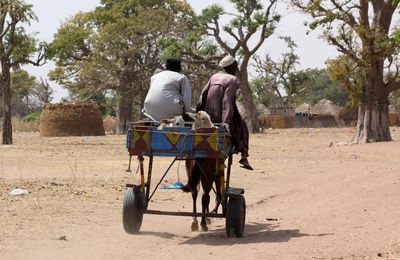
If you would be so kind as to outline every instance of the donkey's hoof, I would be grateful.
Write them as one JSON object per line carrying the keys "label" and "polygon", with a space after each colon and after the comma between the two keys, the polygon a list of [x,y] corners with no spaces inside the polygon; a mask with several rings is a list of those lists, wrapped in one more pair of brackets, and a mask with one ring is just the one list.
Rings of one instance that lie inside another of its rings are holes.
{"label": "donkey's hoof", "polygon": [[199,227],[198,222],[192,222],[191,227],[191,231],[194,232],[198,231],[199,229]]}
{"label": "donkey's hoof", "polygon": [[207,232],[208,230],[208,229],[207,225],[201,225],[201,229],[203,232]]}

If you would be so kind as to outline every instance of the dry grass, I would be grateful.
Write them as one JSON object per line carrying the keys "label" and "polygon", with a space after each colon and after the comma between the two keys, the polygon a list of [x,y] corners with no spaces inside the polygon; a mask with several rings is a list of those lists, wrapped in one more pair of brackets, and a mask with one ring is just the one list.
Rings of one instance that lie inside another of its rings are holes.
{"label": "dry grass", "polygon": [[103,118],[103,122],[104,128],[106,133],[115,133],[117,124],[116,118],[111,116],[105,116],[107,117]]}
{"label": "dry grass", "polygon": [[12,126],[14,131],[23,132],[35,132],[39,131],[39,122],[27,122],[20,118],[18,118],[14,117],[13,119],[12,117]]}

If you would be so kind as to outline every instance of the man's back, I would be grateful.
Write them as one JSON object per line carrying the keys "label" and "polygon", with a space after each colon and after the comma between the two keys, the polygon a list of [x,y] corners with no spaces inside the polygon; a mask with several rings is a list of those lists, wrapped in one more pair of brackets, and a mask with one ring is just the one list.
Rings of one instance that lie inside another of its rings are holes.
{"label": "man's back", "polygon": [[219,123],[223,122],[226,123],[230,123],[234,108],[235,104],[236,96],[236,92],[239,84],[238,80],[235,76],[225,73],[221,72],[213,75],[207,84],[208,86],[206,100],[204,107],[205,111],[210,115],[212,122]]}
{"label": "man's back", "polygon": [[151,85],[144,103],[144,109],[146,113],[150,115],[156,120],[167,119],[172,118],[177,115],[181,115],[184,112],[181,103],[184,102],[190,109],[191,89],[188,80],[185,75],[174,71],[166,70],[152,76],[151,81]]}

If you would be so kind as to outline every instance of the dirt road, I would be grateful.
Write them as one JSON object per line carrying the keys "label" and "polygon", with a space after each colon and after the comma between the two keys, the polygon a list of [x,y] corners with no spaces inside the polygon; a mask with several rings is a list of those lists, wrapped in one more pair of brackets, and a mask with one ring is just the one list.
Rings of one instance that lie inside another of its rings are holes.
{"label": "dirt road", "polygon": [[[133,172],[129,174],[125,172],[128,163],[123,136],[52,138],[41,138],[38,134],[17,133],[14,146],[0,146],[0,259],[137,259],[141,258],[164,259],[390,259],[400,259],[400,166],[399,161],[400,141],[400,129],[392,128],[393,142],[346,146],[329,144],[350,140],[352,129],[304,129],[268,130],[263,134],[251,135],[251,161],[256,170],[248,172],[234,163],[231,184],[244,188],[247,206],[247,217],[244,237],[240,239],[228,239],[225,234],[225,223],[223,219],[213,219],[209,232],[190,232],[191,217],[144,216],[141,234],[133,236],[124,233],[121,214],[124,184],[138,178],[135,173],[137,162],[133,161]],[[154,209],[182,210],[187,211],[191,208],[191,196],[175,190],[159,190],[150,205]],[[154,183],[161,176],[171,158],[155,158]],[[183,163],[173,169],[167,180],[166,185],[175,182],[179,176],[182,181],[186,181]],[[22,197],[12,197],[7,194],[16,187],[29,189],[30,194]]]}

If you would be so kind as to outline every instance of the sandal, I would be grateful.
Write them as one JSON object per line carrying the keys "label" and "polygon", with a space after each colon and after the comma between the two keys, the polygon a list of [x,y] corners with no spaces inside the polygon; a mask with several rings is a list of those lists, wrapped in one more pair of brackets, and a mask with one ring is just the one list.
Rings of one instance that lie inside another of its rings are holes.
{"label": "sandal", "polygon": [[247,158],[242,158],[239,162],[241,165],[242,163],[241,167],[249,170],[254,170],[253,168],[248,161]]}

